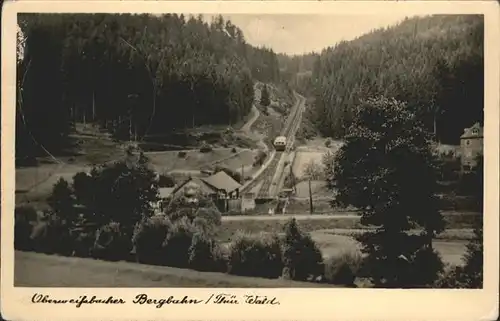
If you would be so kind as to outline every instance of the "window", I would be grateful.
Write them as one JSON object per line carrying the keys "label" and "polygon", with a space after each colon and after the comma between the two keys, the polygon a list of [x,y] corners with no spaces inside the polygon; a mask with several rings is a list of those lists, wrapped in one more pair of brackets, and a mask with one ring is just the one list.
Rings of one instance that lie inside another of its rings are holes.
{"label": "window", "polygon": [[472,133],[474,134],[478,134],[478,129],[473,129]]}
{"label": "window", "polygon": [[470,140],[466,140],[466,144],[467,146],[470,145]]}

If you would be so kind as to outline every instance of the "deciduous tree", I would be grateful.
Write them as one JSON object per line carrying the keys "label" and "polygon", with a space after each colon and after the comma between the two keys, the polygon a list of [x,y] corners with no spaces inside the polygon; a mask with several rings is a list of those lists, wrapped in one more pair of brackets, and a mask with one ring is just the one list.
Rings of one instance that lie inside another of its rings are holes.
{"label": "deciduous tree", "polygon": [[[411,265],[416,263],[420,256],[419,251],[427,249],[434,255],[432,248],[432,238],[444,229],[444,221],[438,209],[438,205],[435,195],[436,182],[433,157],[430,148],[430,136],[423,126],[405,104],[394,99],[376,97],[365,101],[358,106],[344,143],[335,158],[334,180],[337,191],[336,203],[342,206],[351,205],[361,210],[362,214],[361,224],[375,226],[377,231],[364,233],[359,239],[363,246],[363,252],[367,254],[367,264],[370,268],[375,284],[387,286],[420,286],[418,275],[410,275]],[[423,228],[423,233],[419,235],[408,235],[407,230],[417,226]],[[439,271],[431,271],[434,276]]]}

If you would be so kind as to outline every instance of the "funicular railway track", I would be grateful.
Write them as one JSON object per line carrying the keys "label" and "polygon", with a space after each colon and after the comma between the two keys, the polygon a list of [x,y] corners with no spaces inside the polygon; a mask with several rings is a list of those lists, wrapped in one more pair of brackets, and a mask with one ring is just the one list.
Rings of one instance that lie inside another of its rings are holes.
{"label": "funicular railway track", "polygon": [[300,125],[301,116],[304,106],[304,98],[296,93],[297,101],[290,116],[288,117],[282,130],[279,136],[284,136],[287,138],[286,143],[286,147],[284,151],[276,151],[274,157],[265,170],[257,177],[255,179],[253,183],[249,184],[246,190],[249,191],[262,182],[261,186],[258,193],[258,198],[269,198],[273,196],[269,194],[270,188],[272,187],[273,179],[278,169],[284,153],[288,153],[292,148],[294,141],[294,137],[299,125]]}

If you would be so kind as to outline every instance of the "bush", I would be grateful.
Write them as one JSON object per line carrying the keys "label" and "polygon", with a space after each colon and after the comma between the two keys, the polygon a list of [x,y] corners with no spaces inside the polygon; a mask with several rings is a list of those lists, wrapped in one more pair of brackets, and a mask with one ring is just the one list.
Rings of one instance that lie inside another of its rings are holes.
{"label": "bush", "polygon": [[164,174],[160,174],[158,183],[159,187],[163,188],[164,187],[174,187],[176,183],[174,178],[172,175]]}
{"label": "bush", "polygon": [[439,275],[443,272],[444,265],[440,256],[436,251],[431,248],[425,247],[418,250],[413,257],[410,268],[409,275],[410,280],[406,284],[407,287],[427,287],[432,285],[439,279]]}
{"label": "bush", "polygon": [[73,251],[73,256],[82,257],[91,257],[93,254],[93,250],[94,244],[96,237],[96,231],[90,230],[79,229],[75,229],[70,232],[71,238],[73,243],[72,247]]}
{"label": "bush", "polygon": [[264,86],[261,90],[261,95],[260,104],[263,106],[268,106],[271,104],[270,95],[270,94],[266,85],[264,85]]}
{"label": "bush", "polygon": [[206,143],[202,145],[200,149],[200,152],[205,153],[211,152],[213,151],[213,147],[209,144],[206,144]]}
{"label": "bush", "polygon": [[296,177],[291,170],[286,176],[284,182],[284,187],[287,188],[293,188],[297,182],[298,181]]}
{"label": "bush", "polygon": [[92,177],[85,172],[79,172],[74,175],[72,179],[73,182],[72,187],[73,185],[74,194],[78,203],[83,204],[88,204],[92,199],[93,183]]}
{"label": "bush", "polygon": [[436,162],[438,179],[445,181],[454,181],[459,180],[460,176],[461,167],[461,163],[459,158],[455,159],[438,159]]}
{"label": "bush", "polygon": [[53,186],[51,195],[48,197],[47,201],[53,212],[59,217],[65,221],[69,222],[73,222],[76,218],[76,213],[74,209],[75,201],[72,188],[70,184],[63,178],[59,178],[59,179]]}
{"label": "bush", "polygon": [[17,206],[15,209],[15,218],[30,222],[34,222],[38,221],[38,216],[37,212],[34,207],[22,205],[23,206]]}
{"label": "bush", "polygon": [[325,264],[325,278],[329,283],[349,286],[353,285],[358,271],[360,270],[362,263],[362,254],[358,251],[346,251],[338,255],[329,258]]}
{"label": "bush", "polygon": [[168,231],[164,246],[165,248],[165,260],[167,265],[175,267],[184,268],[188,267],[189,263],[189,250],[191,246],[193,237],[196,232],[196,228],[187,217],[183,217],[174,223],[169,231]]}
{"label": "bush", "polygon": [[37,215],[36,211],[32,206],[28,206],[15,207],[15,226],[14,241],[15,249],[27,251],[32,249],[32,243],[30,238],[33,228],[33,223],[37,221]]}
{"label": "bush", "polygon": [[477,186],[476,182],[477,178],[475,173],[473,172],[471,173],[465,173],[460,177],[457,189],[457,194],[460,195],[475,195],[473,194],[477,192]]}
{"label": "bush", "polygon": [[[195,218],[196,210],[196,208],[194,208],[188,207],[187,204],[182,204],[181,206],[185,206],[187,207],[179,207],[174,210],[169,210],[169,208],[168,207],[172,205],[172,201],[171,203],[167,205],[167,209],[166,210],[167,216],[172,223],[174,223],[183,218],[187,218],[191,223]],[[187,203],[187,200],[182,199],[178,201],[181,202],[185,202]]]}
{"label": "bush", "polygon": [[325,147],[330,148],[332,143],[330,139],[327,139],[325,142]]}
{"label": "bush", "polygon": [[447,267],[439,276],[436,282],[435,286],[441,288],[469,288],[478,289],[483,288],[483,270],[484,266],[483,263],[484,257],[483,220],[481,215],[474,223],[474,233],[475,237],[467,244],[467,251],[463,257],[465,262],[464,266],[454,267]]}
{"label": "bush", "polygon": [[189,255],[188,262],[190,268],[200,271],[226,272],[226,265],[220,249],[214,239],[208,237],[202,233],[196,233],[193,237],[190,247],[188,251]]}
{"label": "bush", "polygon": [[234,146],[231,150],[232,153],[236,153],[237,151],[235,147]]}
{"label": "bush", "polygon": [[285,235],[283,247],[283,254],[284,266],[288,269],[290,278],[294,280],[302,280],[304,281],[312,277],[313,278],[323,275],[324,269],[323,264],[323,260],[321,252],[310,236],[301,232],[294,218],[286,223],[285,228]]}
{"label": "bush", "polygon": [[125,233],[123,233],[120,224],[115,222],[111,222],[98,229],[95,240],[93,252],[93,256],[100,259],[114,261],[125,260],[129,258],[129,255],[132,248],[132,243]]}
{"label": "bush", "polygon": [[229,249],[228,268],[228,273],[243,276],[250,276],[270,278],[278,278],[281,274],[283,266],[280,242],[277,236],[271,236],[264,234],[251,235],[238,233],[232,242]]}
{"label": "bush", "polygon": [[157,265],[164,264],[165,260],[165,255],[164,244],[168,233],[172,225],[170,221],[164,216],[155,216],[137,224],[134,233],[132,240],[135,250],[136,260],[141,263],[150,264],[155,264]]}
{"label": "bush", "polygon": [[[54,243],[52,239],[53,235],[49,221],[45,220],[46,221],[41,221],[36,223],[33,227],[31,233],[29,237],[30,241],[27,242],[34,251],[39,253],[43,253],[50,254],[55,253],[54,248]],[[19,238],[23,235],[19,232]],[[23,243],[19,240],[20,245]],[[16,239],[18,236],[16,234]]]}
{"label": "bush", "polygon": [[59,254],[68,256],[72,254],[73,250],[72,246],[73,246],[69,230],[69,226],[61,219],[56,215],[52,213],[47,213],[44,219],[34,224],[30,237],[31,247],[36,252],[51,254]]}
{"label": "bush", "polygon": [[187,155],[188,154],[184,151],[179,151],[178,153],[178,157],[181,158],[185,158]]}
{"label": "bush", "polygon": [[221,225],[221,213],[215,208],[200,208],[196,211],[195,215],[195,219],[193,221],[197,219],[204,219],[206,222],[209,229],[214,230],[219,226]]}
{"label": "bush", "polygon": [[260,149],[258,153],[255,157],[254,164],[253,162],[253,167],[255,167],[262,166],[267,156],[267,153],[261,150]]}
{"label": "bush", "polygon": [[200,217],[195,217],[192,223],[196,230],[200,232],[204,235],[209,236],[211,237],[215,235],[215,229],[213,225],[208,222],[206,218]]}
{"label": "bush", "polygon": [[460,266],[447,266],[444,271],[439,274],[434,286],[436,288],[458,289],[461,288],[476,288],[470,285],[474,283],[474,282],[466,272],[465,274],[464,268]]}

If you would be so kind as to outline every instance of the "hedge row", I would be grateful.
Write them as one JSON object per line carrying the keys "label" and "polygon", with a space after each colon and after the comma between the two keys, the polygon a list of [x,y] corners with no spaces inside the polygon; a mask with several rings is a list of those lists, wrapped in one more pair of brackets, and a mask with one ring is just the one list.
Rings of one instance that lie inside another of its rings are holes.
{"label": "hedge row", "polygon": [[262,233],[252,234],[239,232],[226,247],[214,240],[213,226],[218,222],[211,222],[201,215],[193,218],[186,216],[170,217],[160,215],[146,219],[136,225],[132,235],[127,235],[119,223],[112,222],[100,227],[91,226],[69,227],[66,222],[53,214],[37,218],[34,211],[20,207],[16,212],[15,235],[15,246],[17,250],[32,251],[69,256],[89,257],[111,261],[127,260],[147,264],[195,269],[200,271],[221,272],[236,275],[269,278],[283,278],[302,281],[310,281],[349,285],[353,284],[356,270],[348,256],[333,258],[324,263],[320,250],[308,234],[301,232],[293,218],[286,224],[284,237]]}

